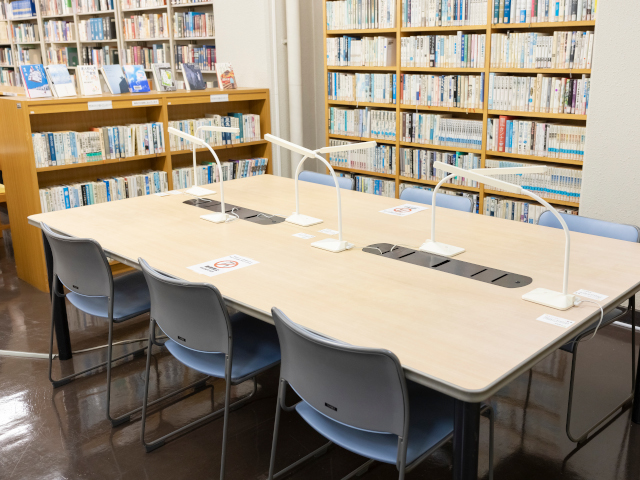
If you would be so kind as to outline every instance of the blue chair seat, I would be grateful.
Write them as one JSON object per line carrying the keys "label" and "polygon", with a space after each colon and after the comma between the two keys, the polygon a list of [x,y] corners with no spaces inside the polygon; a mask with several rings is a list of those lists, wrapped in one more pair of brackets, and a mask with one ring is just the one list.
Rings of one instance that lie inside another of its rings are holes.
{"label": "blue chair seat", "polygon": [[[243,313],[239,313],[231,316],[231,324],[233,343],[231,382],[235,384],[240,383],[279,363],[281,358],[278,338],[275,327]],[[164,343],[170,353],[183,364],[200,372],[213,377],[225,378],[225,355],[221,353],[202,352],[187,348],[169,339]]]}
{"label": "blue chair seat", "polygon": [[[626,312],[626,309],[620,307],[616,307],[605,315],[601,323],[601,328],[612,322],[615,318]],[[569,353],[573,353],[575,349],[576,345],[575,341],[579,335],[578,335],[569,342],[561,347],[560,349]],[[581,332],[580,335],[587,332],[593,332],[598,325],[598,321],[586,329]]]}
{"label": "blue chair seat", "polygon": [[[462,196],[439,193],[437,195],[437,207],[452,209],[467,212],[473,212],[473,203],[470,198]],[[400,199],[406,201],[425,204],[432,206],[433,192],[420,188],[414,188],[405,188],[400,195]]]}
{"label": "blue chair seat", "polygon": [[[452,398],[407,380],[410,403],[410,417],[409,440],[407,454],[407,465],[409,465],[426,452],[440,444],[442,440],[453,433],[454,421],[454,402]],[[366,431],[343,424],[332,419],[319,412],[305,401],[301,401],[296,406],[296,410],[308,424],[327,439],[352,452],[384,463],[396,464],[398,452],[398,438],[395,434],[381,433]]]}
{"label": "blue chair seat", "polygon": [[[309,171],[302,171],[299,176],[299,180],[308,182],[328,186],[335,187],[334,179],[332,175]],[[338,183],[341,189],[353,190],[354,179],[347,177],[338,177]]]}
{"label": "blue chair seat", "polygon": [[[114,306],[113,319],[116,324],[150,311],[150,299],[147,284],[142,272],[132,272],[118,277],[114,277]],[[72,291],[66,296],[70,303],[80,310],[86,313],[97,317],[108,318],[108,301],[106,297],[92,297],[80,295]]]}

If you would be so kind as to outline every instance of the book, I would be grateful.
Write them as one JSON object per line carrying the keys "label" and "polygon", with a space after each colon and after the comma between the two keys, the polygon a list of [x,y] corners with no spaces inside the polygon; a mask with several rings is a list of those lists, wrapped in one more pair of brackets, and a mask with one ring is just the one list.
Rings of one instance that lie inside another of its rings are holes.
{"label": "book", "polygon": [[[481,164],[481,158],[480,154],[457,152],[447,152],[432,150],[409,148],[402,148],[400,154],[400,176],[422,180],[439,181],[449,174],[441,169],[434,167],[434,162],[438,161],[447,164],[462,168],[466,170],[480,168]],[[462,176],[456,176],[449,180],[448,183],[461,186],[478,187],[478,182]]]}
{"label": "book", "polygon": [[373,138],[387,140],[396,140],[396,111],[364,109],[366,108],[350,109],[331,107],[329,110],[329,131],[333,134],[366,138]]}
{"label": "book", "polygon": [[[266,174],[268,159],[263,157],[257,158],[253,158],[237,160],[221,161],[222,178],[224,181]],[[197,166],[195,173],[199,185],[215,183],[220,181],[219,173],[214,161],[209,163]],[[193,167],[186,167],[184,168],[177,168],[172,171],[173,187],[177,189],[189,188],[193,185],[194,171]]]}
{"label": "book", "polygon": [[232,89],[236,89],[237,85],[233,69],[230,63],[216,63],[215,66],[216,74],[219,88],[225,90]]}
{"label": "book", "polygon": [[368,102],[396,104],[396,74],[379,74],[361,73],[328,72],[327,85],[327,95],[330,100]]}
{"label": "book", "polygon": [[141,65],[124,65],[123,69],[129,84],[130,91],[133,93],[139,93],[150,92],[150,87],[146,75],[145,71]]}
{"label": "book", "polygon": [[392,28],[396,27],[396,1],[375,1],[365,2],[358,0],[348,0],[336,2],[326,2],[327,30],[346,29],[365,29]]}
{"label": "book", "polygon": [[400,104],[479,109],[483,108],[484,88],[484,75],[434,75],[400,74]]}
{"label": "book", "polygon": [[[375,148],[352,152],[333,152],[329,154],[328,160],[331,165],[344,168],[349,168],[361,170],[394,175],[396,172],[396,147],[391,145],[377,145]],[[337,146],[348,145],[354,143],[349,141],[330,139],[330,146]],[[402,149],[405,151],[411,149]]]}
{"label": "book", "polygon": [[[260,121],[260,116],[255,114],[230,113],[226,116],[214,114],[206,114],[205,118],[190,119],[186,120],[170,121],[167,126],[186,132],[194,132],[198,126],[230,126],[239,128],[240,132],[236,135],[225,132],[220,132],[202,131],[202,137],[205,142],[213,146],[218,146],[232,144],[246,143],[261,140]],[[184,140],[177,136],[172,135],[170,138],[170,145],[171,151],[177,151],[190,149],[192,145],[188,141]]]}
{"label": "book", "polygon": [[42,64],[36,64],[34,65],[21,65],[20,70],[26,94],[30,98],[38,98],[51,97],[52,93],[49,85],[44,67]]}
{"label": "book", "polygon": [[335,37],[327,38],[326,46],[327,48],[327,65],[336,66],[396,66],[396,42],[395,38],[382,36],[370,37],[351,37],[346,35],[341,37]]}
{"label": "book", "polygon": [[481,149],[482,139],[482,121],[453,118],[449,115],[403,112],[401,116],[400,135],[402,141],[414,143],[433,145],[440,145],[460,148],[475,149]]}
{"label": "book", "polygon": [[206,84],[203,78],[202,73],[199,67],[191,63],[181,63],[181,68],[185,85],[187,91],[196,90],[203,90],[206,88]]}
{"label": "book", "polygon": [[106,65],[101,68],[101,73],[110,92],[114,94],[128,93],[129,91],[127,80],[120,65]]}
{"label": "book", "polygon": [[48,65],[45,69],[50,82],[52,91],[56,97],[68,97],[77,95],[74,82],[70,75],[66,65]]}
{"label": "book", "polygon": [[454,35],[420,35],[401,38],[401,67],[469,68],[484,68],[485,58],[486,34],[465,34],[461,31]]}
{"label": "book", "polygon": [[101,95],[102,91],[97,67],[93,65],[82,65],[77,67],[78,82],[80,93],[83,95]]}
{"label": "book", "polygon": [[154,83],[157,91],[175,91],[176,87],[171,70],[171,67],[169,63],[153,63],[152,66]]}

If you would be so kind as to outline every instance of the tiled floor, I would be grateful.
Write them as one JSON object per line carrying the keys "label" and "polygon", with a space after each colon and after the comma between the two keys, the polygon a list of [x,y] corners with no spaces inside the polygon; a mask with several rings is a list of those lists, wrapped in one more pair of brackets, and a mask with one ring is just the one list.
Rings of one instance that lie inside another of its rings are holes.
{"label": "tiled floor", "polygon": [[[218,478],[220,460],[222,421],[218,419],[185,435],[148,455],[140,443],[140,422],[136,420],[114,429],[105,418],[105,372],[77,380],[54,391],[47,377],[47,360],[0,357],[0,479],[201,479]],[[570,358],[565,352],[556,352],[490,400],[496,409],[496,480],[640,479],[640,426],[631,425],[629,410],[621,415],[603,432],[577,451],[564,433]],[[581,347],[576,396],[582,401],[576,411],[576,428],[624,396],[630,387],[629,330],[612,326],[599,333],[597,338]],[[0,349],[47,353],[50,324],[49,298],[17,278],[9,246],[0,241]],[[255,401],[231,414],[227,467],[227,479],[266,479],[270,453],[278,374],[277,369],[259,377],[259,391]],[[224,391],[222,382],[218,382],[149,417],[148,436],[158,436],[220,406]],[[277,464],[280,469],[322,444],[323,440],[293,413],[284,413],[280,437]],[[117,414],[140,404],[143,384],[144,357],[114,368],[114,407]],[[289,477],[293,479],[340,479],[364,460],[335,446],[330,452]],[[152,365],[152,395],[167,392],[198,377],[161,351]],[[70,312],[70,325],[74,350],[105,344],[107,332],[105,322]],[[450,480],[452,448],[450,442],[408,475],[408,479]],[[116,339],[146,337],[148,316],[116,329]],[[398,478],[395,467],[377,464],[361,478],[371,480]],[[65,371],[98,361],[104,354],[104,350],[73,357],[76,365],[64,365]],[[487,422],[482,420],[480,470],[484,479],[487,473]],[[249,383],[231,389],[235,399],[250,391]],[[57,363],[53,375],[61,373]]]}

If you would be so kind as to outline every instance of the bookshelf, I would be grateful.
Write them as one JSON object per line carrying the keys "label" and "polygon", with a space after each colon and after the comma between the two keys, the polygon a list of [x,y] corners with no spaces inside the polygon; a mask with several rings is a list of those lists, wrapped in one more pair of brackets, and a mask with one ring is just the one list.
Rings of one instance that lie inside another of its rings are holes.
{"label": "bookshelf", "polygon": [[[173,189],[172,172],[175,168],[189,167],[192,163],[191,150],[170,151],[168,122],[203,117],[207,114],[225,115],[229,112],[260,114],[260,128],[262,136],[270,131],[269,90],[241,88],[236,90],[209,89],[200,91],[153,92],[142,94],[130,94],[31,100],[24,96],[0,98],[0,152],[18,276],[42,291],[48,290],[46,266],[40,232],[27,224],[27,217],[41,212],[39,189],[49,186],[89,181],[116,176],[136,174],[148,170],[165,171],[168,177],[169,189]],[[36,168],[31,133],[49,131],[87,131],[95,127],[140,123],[163,122],[166,152],[93,162]],[[272,174],[271,148],[267,141],[261,140],[253,142],[219,146],[214,147],[221,161],[257,157],[268,158],[267,173]],[[103,110],[89,110],[90,102],[110,101],[112,108]],[[197,150],[198,163],[213,161],[207,148]],[[228,95],[228,101],[219,101],[218,95]],[[135,105],[142,99],[148,105]]]}
{"label": "bookshelf", "polygon": [[[363,175],[388,180],[395,180],[396,199],[400,196],[400,183],[422,186],[435,186],[437,181],[410,178],[401,175],[400,162],[400,149],[408,147],[449,152],[473,153],[480,155],[481,166],[485,167],[486,159],[522,161],[529,163],[543,163],[553,167],[581,169],[583,162],[579,160],[560,159],[491,151],[487,149],[487,124],[489,119],[504,115],[534,121],[547,120],[571,126],[586,126],[587,115],[489,110],[488,105],[489,73],[498,73],[534,76],[538,74],[572,77],[591,74],[591,69],[491,68],[491,37],[493,33],[520,32],[532,31],[551,34],[555,31],[595,31],[595,21],[555,22],[492,25],[494,0],[487,1],[487,25],[431,27],[402,27],[402,0],[396,0],[396,28],[331,30],[327,28],[327,3],[334,0],[323,0],[324,77],[326,128],[326,145],[332,140],[364,141],[373,139],[380,144],[396,146],[396,173],[393,175],[335,166],[336,171]],[[482,108],[431,107],[400,104],[400,75],[405,73],[442,74],[459,74],[478,75],[484,72],[484,102]],[[416,35],[451,35],[458,31],[468,34],[486,34],[484,68],[410,67],[401,67],[401,39]],[[401,116],[402,112],[446,113],[460,119],[482,120],[482,149],[461,148],[405,142],[401,140]],[[396,52],[396,65],[383,67],[332,66],[327,64],[327,39],[344,35],[360,37],[385,36],[395,38]],[[397,84],[396,104],[358,102],[354,101],[335,101],[328,98],[328,77],[329,72],[347,72],[386,73],[396,74]],[[396,141],[391,141],[330,134],[330,107],[366,107],[396,112]],[[472,187],[444,184],[443,188],[478,194],[479,198],[479,210],[482,215],[485,197],[494,196],[509,199],[523,199],[535,204],[529,197],[491,190],[483,185]],[[578,208],[580,203],[551,199],[547,199],[550,203],[562,208]]]}

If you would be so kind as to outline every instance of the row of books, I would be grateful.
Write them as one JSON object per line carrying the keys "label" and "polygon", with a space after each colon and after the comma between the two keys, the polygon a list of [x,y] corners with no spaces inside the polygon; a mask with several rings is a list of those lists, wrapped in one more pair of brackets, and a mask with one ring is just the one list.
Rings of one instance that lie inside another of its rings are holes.
{"label": "row of books", "polygon": [[401,38],[401,67],[407,67],[469,68],[485,68],[485,62],[486,34],[465,34],[459,30],[456,35],[425,35],[405,37]]}
{"label": "row of books", "polygon": [[484,100],[484,72],[480,75],[437,75],[404,74],[400,75],[400,103],[404,105],[416,105],[440,107],[452,107],[476,109],[482,108]]}
{"label": "row of books", "polygon": [[114,201],[148,195],[168,191],[168,177],[165,171],[149,171],[144,173],[98,180],[94,182],[85,182],[66,185],[54,186],[40,190],[40,200],[43,213]]}
{"label": "row of books", "polygon": [[491,42],[491,68],[542,68],[565,69],[591,69],[594,33],[590,31],[557,31],[552,34],[529,32],[511,32],[504,34],[497,33],[492,35]]}
{"label": "row of books", "polygon": [[502,76],[490,72],[488,99],[490,110],[497,110],[527,112],[558,113],[586,115],[588,111],[590,80],[585,74],[582,78],[574,79],[562,77],[543,77],[542,73],[534,77]]}
{"label": "row of books", "polygon": [[[582,178],[582,173],[581,169],[575,169],[555,167],[549,167],[547,173],[539,174],[527,174],[493,175],[492,178],[499,179],[519,186],[534,193],[543,198],[548,199],[579,203]],[[509,161],[485,159],[485,168],[503,168],[529,166],[535,165]],[[491,187],[491,190],[500,190],[496,188]]]}
{"label": "row of books", "polygon": [[196,64],[202,71],[212,71],[215,69],[216,59],[216,49],[215,45],[192,45],[175,45],[175,60],[176,64],[189,63]]}
{"label": "row of books", "polygon": [[42,59],[40,51],[40,48],[34,45],[18,45],[16,50],[17,56],[18,64],[35,64],[42,63]]}
{"label": "row of books", "polygon": [[[224,181],[250,177],[265,174],[267,169],[268,159],[264,157],[235,160],[221,161],[222,176]],[[197,185],[216,183],[220,180],[216,162],[208,162],[210,163],[196,166]],[[174,169],[172,175],[174,189],[190,188],[194,184],[193,179],[194,171],[193,167],[187,167]]]}
{"label": "row of books", "polygon": [[[201,126],[211,126],[232,127],[239,128],[240,132],[236,134],[224,132],[201,131],[198,136],[210,145],[215,146],[247,143],[261,140],[260,121],[260,116],[255,114],[229,113],[225,116],[221,116],[216,114],[206,114],[205,118],[182,120],[169,122],[169,126],[190,134],[196,136],[197,129]],[[180,137],[171,134],[170,139],[170,145],[171,151],[187,150],[192,148],[192,143]]]}
{"label": "row of books", "polygon": [[145,14],[133,15],[123,18],[123,31],[124,39],[128,40],[169,38],[168,13],[156,14]]}
{"label": "row of books", "polygon": [[[544,206],[530,202],[507,199],[490,196],[484,197],[484,207],[483,214],[488,216],[527,223],[534,224],[538,224],[539,218],[542,213],[547,210]],[[574,209],[562,208],[557,208],[557,210],[563,213],[577,215],[578,211]]]}
{"label": "row of books", "polygon": [[396,41],[394,37],[377,36],[371,37],[352,37],[347,35],[340,37],[327,37],[326,44],[327,66],[396,66]]}
{"label": "row of books", "polygon": [[165,49],[163,44],[155,44],[149,47],[135,46],[128,46],[125,51],[125,60],[126,64],[140,65],[145,69],[152,69],[152,64],[157,63],[163,64],[168,62],[169,50],[168,48]]}
{"label": "row of books", "polygon": [[40,0],[40,11],[43,16],[53,16],[70,15],[74,14],[74,6],[72,2],[68,2],[65,0]]}
{"label": "row of books", "polygon": [[[434,167],[434,162],[439,161],[446,164],[456,166],[467,170],[481,168],[481,160],[480,155],[460,152],[443,152],[439,151],[409,148],[402,148],[400,152],[400,174],[404,177],[423,180],[440,181],[449,174],[443,170]],[[478,187],[478,182],[462,176],[456,176],[446,182],[448,183],[463,186],[474,187]]]}
{"label": "row of books", "polygon": [[78,34],[81,41],[93,41],[112,40],[117,38],[115,18],[111,17],[101,17],[97,18],[93,18],[85,20],[80,20],[78,27]]}
{"label": "row of books", "polygon": [[556,22],[587,21],[595,19],[597,0],[547,0],[543,2],[526,0],[493,0],[493,24]]}
{"label": "row of books", "polygon": [[21,86],[21,81],[20,74],[15,71],[16,70],[4,68],[0,68],[0,85],[9,86]]}
{"label": "row of books", "polygon": [[0,50],[0,65],[9,65],[9,66],[13,65],[13,53],[11,48],[9,47],[1,47]]}
{"label": "row of books", "polygon": [[45,53],[49,64],[63,65],[68,66],[78,66],[78,52],[76,47],[66,47],[60,48],[53,45],[47,49]]}
{"label": "row of books", "polygon": [[349,109],[330,107],[330,134],[389,140],[395,140],[396,136],[396,111],[373,110],[368,108],[360,109]]}
{"label": "row of books", "polygon": [[487,0],[402,0],[402,27],[444,26],[483,25],[487,25]]}
{"label": "row of books", "polygon": [[121,9],[124,10],[153,7],[163,6],[167,4],[165,0],[121,0]]}
{"label": "row of books", "polygon": [[356,73],[356,74],[336,72],[328,72],[327,87],[328,100],[346,101],[367,102],[396,104],[396,74],[371,74],[367,73],[363,74]]}
{"label": "row of books", "polygon": [[75,40],[75,26],[74,22],[58,21],[50,20],[44,22],[44,34],[46,42],[52,42],[71,41]]}
{"label": "row of books", "polygon": [[15,19],[33,17],[37,15],[36,5],[34,0],[13,0],[6,3],[6,12],[7,16],[4,18]]}
{"label": "row of books", "polygon": [[32,133],[32,139],[36,168],[92,162],[158,153],[162,153],[166,150],[162,122],[91,128],[91,131],[81,132],[71,131]]}
{"label": "row of books", "polygon": [[111,11],[115,10],[115,0],[77,0],[73,3],[77,3],[77,13],[89,13],[98,12]]}
{"label": "row of books", "polygon": [[[387,145],[378,145],[374,148],[343,152],[332,152],[329,156],[329,163],[334,166],[344,168],[348,168],[395,175],[396,171],[396,147]],[[352,142],[342,140],[330,139],[330,146],[338,146],[352,144]]]}
{"label": "row of books", "polygon": [[483,121],[453,118],[449,115],[414,113],[402,112],[401,117],[401,141],[422,144],[447,146],[457,148],[482,149],[482,142]]}
{"label": "row of books", "polygon": [[[438,190],[438,194],[445,194],[455,196],[459,196],[469,198],[472,202],[473,207],[472,210],[473,213],[479,213],[479,194],[475,193],[468,192],[464,192],[457,190],[452,190],[445,188],[441,188]],[[417,188],[429,191],[433,191],[434,187],[427,186],[421,185],[417,185],[409,183],[400,183],[399,191],[401,195],[404,190],[408,188]]]}
{"label": "row of books", "polygon": [[326,1],[326,12],[327,30],[362,29],[395,28],[396,0],[338,0],[338,1]]}
{"label": "row of books", "polygon": [[115,65],[119,64],[118,49],[108,45],[104,45],[106,46],[82,47],[83,64],[88,65],[93,65],[99,68],[106,65]]}
{"label": "row of books", "polygon": [[212,37],[215,35],[213,13],[187,12],[176,12],[174,15],[174,38],[187,38],[208,37]]}
{"label": "row of books", "polygon": [[38,28],[37,24],[27,23],[21,23],[17,24],[13,23],[12,26],[12,40],[14,43],[39,42],[39,37]]}
{"label": "row of books", "polygon": [[586,137],[586,127],[581,127],[516,119],[506,116],[501,116],[497,118],[489,118],[487,125],[487,151],[493,151],[560,159],[583,160]]}
{"label": "row of books", "polygon": [[363,175],[354,175],[355,184],[354,189],[359,192],[368,193],[381,196],[393,198],[395,197],[395,180],[386,180]]}

